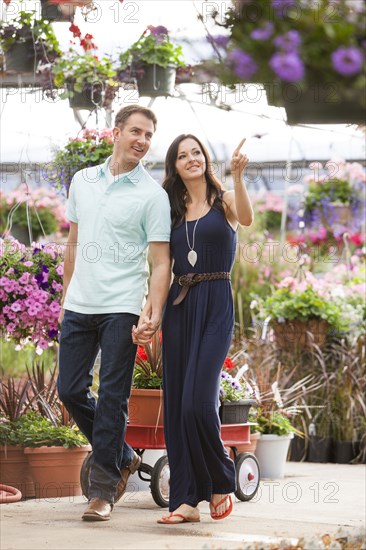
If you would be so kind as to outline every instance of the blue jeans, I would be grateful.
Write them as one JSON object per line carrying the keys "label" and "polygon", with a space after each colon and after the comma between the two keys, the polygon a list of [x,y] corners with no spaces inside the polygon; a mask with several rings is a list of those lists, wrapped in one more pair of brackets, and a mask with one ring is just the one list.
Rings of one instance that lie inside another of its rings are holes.
{"label": "blue jeans", "polygon": [[[89,498],[98,497],[113,502],[117,484],[120,479],[120,469],[130,464],[133,458],[133,449],[124,441],[128,411],[128,399],[130,395],[134,364],[137,346],[133,344],[131,336],[132,325],[137,325],[138,315],[126,313],[83,314],[66,310],[61,328],[59,352],[59,375],[57,384],[59,396],[80,429],[87,437],[93,448],[93,459],[90,472],[90,483]],[[100,348],[101,360],[99,378],[98,400],[96,400],[90,390],[92,383],[93,367]]]}

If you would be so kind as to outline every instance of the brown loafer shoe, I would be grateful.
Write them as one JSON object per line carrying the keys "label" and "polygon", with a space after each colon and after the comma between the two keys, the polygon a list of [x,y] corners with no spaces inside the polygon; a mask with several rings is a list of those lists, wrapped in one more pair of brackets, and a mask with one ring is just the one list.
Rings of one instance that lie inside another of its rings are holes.
{"label": "brown loafer shoe", "polygon": [[114,502],[118,502],[126,491],[128,479],[130,475],[136,472],[140,466],[142,461],[141,457],[134,451],[134,457],[132,461],[129,466],[121,469],[121,479],[117,485],[115,497]]}
{"label": "brown loafer shoe", "polygon": [[106,500],[97,497],[90,499],[88,507],[81,518],[86,521],[106,521],[110,520],[111,516],[111,512],[113,508],[113,504]]}

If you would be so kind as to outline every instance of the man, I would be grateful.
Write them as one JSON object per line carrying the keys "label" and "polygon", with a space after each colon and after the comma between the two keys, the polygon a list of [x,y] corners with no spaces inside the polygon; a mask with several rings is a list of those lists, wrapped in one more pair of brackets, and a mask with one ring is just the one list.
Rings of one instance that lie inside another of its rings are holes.
{"label": "man", "polygon": [[[139,468],[141,459],[124,440],[136,348],[130,333],[137,324],[146,292],[148,269],[146,251],[148,245],[152,266],[148,307],[144,311],[144,323],[139,323],[152,334],[159,327],[170,281],[169,241],[170,237],[170,209],[167,194],[147,173],[140,162],[148,150],[156,127],[156,117],[150,109],[132,105],[122,109],[117,113],[113,130],[114,142],[113,154],[104,164],[77,172],[72,180],[67,207],[67,216],[70,222],[70,231],[66,249],[64,267],[64,289],[62,302],[58,389],[60,398],[92,445],[93,453],[90,472],[89,505],[82,517],[86,521],[109,521],[113,505],[126,490],[128,476]],[[98,399],[97,403],[90,391],[93,365],[101,348]]]}

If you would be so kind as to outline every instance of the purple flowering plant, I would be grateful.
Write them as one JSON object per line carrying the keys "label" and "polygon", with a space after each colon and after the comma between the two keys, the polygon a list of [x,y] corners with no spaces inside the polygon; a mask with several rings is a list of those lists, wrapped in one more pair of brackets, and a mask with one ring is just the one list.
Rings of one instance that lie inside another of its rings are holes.
{"label": "purple flowering plant", "polygon": [[249,399],[254,397],[254,392],[250,385],[243,376],[243,371],[247,369],[247,365],[244,365],[237,373],[235,377],[233,376],[223,369],[221,373],[220,384],[220,392],[219,396],[221,401],[239,401],[245,399]]}
{"label": "purple flowering plant", "polygon": [[363,91],[365,84],[363,69],[365,58],[365,43],[363,39],[366,11],[365,3],[359,0],[324,0],[320,2],[297,0],[241,0],[228,9],[223,20],[218,12],[213,14],[216,24],[229,30],[230,35],[226,46],[222,47],[222,41],[218,45],[221,58],[219,70],[224,83],[230,85],[243,81],[248,82],[262,83],[267,86],[296,84],[303,90],[321,85],[330,96],[352,93],[352,89]]}
{"label": "purple flowering plant", "polygon": [[118,78],[122,80],[128,75],[135,72],[140,73],[144,71],[143,67],[147,64],[155,64],[161,67],[165,68],[169,66],[173,66],[177,68],[186,66],[183,60],[183,54],[182,47],[173,43],[170,39],[168,29],[161,25],[156,26],[149,25],[138,40],[131,45],[129,49],[121,53],[119,57],[120,64],[118,74]]}
{"label": "purple flowering plant", "polygon": [[62,290],[63,260],[64,246],[51,243],[44,245],[35,242],[31,247],[27,247],[12,238],[0,239],[0,324],[2,328],[2,337],[12,341],[17,345],[16,349],[21,349],[28,344],[35,345],[39,353],[58,340],[58,320]]}

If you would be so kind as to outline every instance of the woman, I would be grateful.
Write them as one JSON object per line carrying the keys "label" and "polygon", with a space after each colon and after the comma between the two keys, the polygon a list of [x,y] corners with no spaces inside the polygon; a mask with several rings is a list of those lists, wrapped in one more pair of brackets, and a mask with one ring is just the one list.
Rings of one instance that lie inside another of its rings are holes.
{"label": "woman", "polygon": [[231,493],[235,490],[235,468],[221,441],[218,411],[220,372],[231,342],[234,319],[230,274],[236,251],[238,224],[251,225],[253,218],[253,212],[242,176],[249,159],[240,152],[244,138],[235,151],[230,164],[234,182],[234,191],[224,191],[212,170],[212,166],[207,150],[194,135],[178,135],[169,148],[166,158],[166,175],[163,185],[169,196],[172,212],[171,250],[173,262],[174,281],[170,290],[163,319],[164,413],[165,438],[170,468],[170,514],[161,518],[158,523],[172,524],[199,521],[198,503],[203,500],[209,501],[212,519],[222,519],[231,513],[232,507]]}

